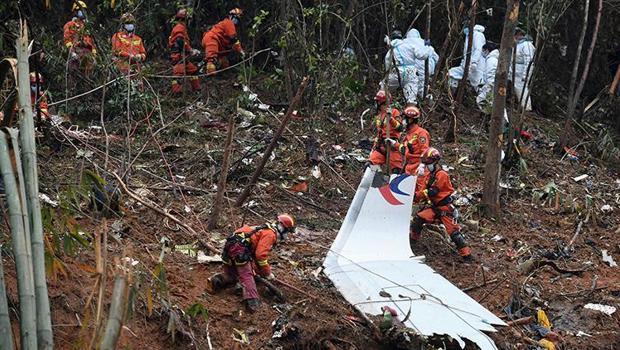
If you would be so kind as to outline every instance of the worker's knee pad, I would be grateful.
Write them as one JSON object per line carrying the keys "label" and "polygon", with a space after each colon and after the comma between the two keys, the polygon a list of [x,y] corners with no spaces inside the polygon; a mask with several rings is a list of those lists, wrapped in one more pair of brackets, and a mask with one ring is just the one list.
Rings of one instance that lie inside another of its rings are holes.
{"label": "worker's knee pad", "polygon": [[460,231],[456,231],[450,235],[452,242],[456,245],[457,249],[461,249],[467,247],[467,244],[464,236]]}

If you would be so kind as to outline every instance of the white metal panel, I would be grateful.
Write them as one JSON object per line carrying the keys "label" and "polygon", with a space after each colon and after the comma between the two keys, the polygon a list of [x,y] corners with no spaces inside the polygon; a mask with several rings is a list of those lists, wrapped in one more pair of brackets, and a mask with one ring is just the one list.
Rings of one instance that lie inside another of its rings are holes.
{"label": "white metal panel", "polygon": [[[482,331],[495,331],[492,325],[505,325],[505,323],[432,269],[420,259],[412,256],[409,246],[408,235],[416,177],[392,175],[390,184],[381,185],[381,174],[367,168],[341,228],[324,262],[325,272],[347,301],[362,311],[372,315],[380,315],[382,306],[389,305],[397,310],[401,321],[412,310],[406,325],[424,335],[448,334],[464,346],[463,338],[469,339],[483,349],[496,349],[495,343]],[[382,290],[385,297],[379,295]]]}

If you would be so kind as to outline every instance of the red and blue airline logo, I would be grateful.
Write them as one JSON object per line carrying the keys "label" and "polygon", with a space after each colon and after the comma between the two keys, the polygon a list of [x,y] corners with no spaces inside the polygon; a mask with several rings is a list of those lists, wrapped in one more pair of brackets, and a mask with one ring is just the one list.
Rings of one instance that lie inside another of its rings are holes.
{"label": "red and blue airline logo", "polygon": [[403,180],[410,175],[402,174],[395,178],[389,183],[379,187],[379,191],[383,197],[389,204],[394,205],[403,205],[404,203],[399,200],[394,194],[405,196],[409,196],[412,194],[404,192],[400,190],[399,186]]}

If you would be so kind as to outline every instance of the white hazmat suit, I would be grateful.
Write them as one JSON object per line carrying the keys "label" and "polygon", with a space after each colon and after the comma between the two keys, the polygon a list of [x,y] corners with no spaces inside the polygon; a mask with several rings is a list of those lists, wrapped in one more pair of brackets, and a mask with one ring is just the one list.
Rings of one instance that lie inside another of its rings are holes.
{"label": "white hazmat suit", "polygon": [[494,91],[494,84],[495,78],[498,62],[499,54],[499,50],[495,49],[489,53],[486,57],[482,56],[485,59],[483,67],[482,81],[481,82],[482,85],[478,92],[476,100],[477,106],[483,111],[487,111],[492,100],[492,95]]}
{"label": "white hazmat suit", "polygon": [[[532,42],[529,38],[523,38],[516,42],[515,73],[514,89],[516,97],[526,111],[531,111],[531,99],[528,90],[528,83],[531,79],[532,73],[534,68],[532,64],[528,73],[528,68],[534,57],[535,53],[535,48]],[[527,101],[525,97],[525,96],[527,96]]]}
{"label": "white hazmat suit", "polygon": [[[405,98],[408,104],[417,104],[418,78],[416,66],[416,60],[424,60],[430,55],[430,49],[422,44],[422,48],[410,41],[399,39],[395,39],[390,42],[391,50],[386,54],[384,62],[386,70],[389,72],[388,79],[388,85],[390,89],[402,87]],[[384,90],[383,81],[381,83],[381,89]]]}
{"label": "white hazmat suit", "polygon": [[[435,50],[432,46],[425,46],[425,42],[421,37],[419,31],[414,28],[408,31],[406,37],[405,41],[409,41],[414,45],[422,49],[426,48],[429,52],[428,60],[429,62],[429,76],[434,75],[435,67],[439,59],[439,57]],[[426,59],[416,59],[416,70],[418,77],[418,89],[417,93],[418,97],[422,98],[424,87],[425,65]]]}
{"label": "white hazmat suit", "polygon": [[[482,56],[482,47],[486,44],[486,39],[484,34],[485,27],[481,25],[475,25],[474,28],[473,41],[471,55],[471,60],[468,78],[469,84],[477,90],[479,84],[480,84],[482,72],[482,64],[484,63],[484,59]],[[462,60],[459,66],[450,68],[449,75],[450,86],[455,88],[458,86],[458,82],[463,78],[468,50],[469,35],[468,28],[465,28],[465,41]]]}

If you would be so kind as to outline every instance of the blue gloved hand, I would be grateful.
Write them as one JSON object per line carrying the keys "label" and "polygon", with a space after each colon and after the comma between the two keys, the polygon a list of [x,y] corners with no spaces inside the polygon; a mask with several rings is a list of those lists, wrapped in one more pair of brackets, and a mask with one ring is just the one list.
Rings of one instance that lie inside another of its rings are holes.
{"label": "blue gloved hand", "polygon": [[431,40],[429,39],[425,39],[424,42],[425,46],[431,46]]}

